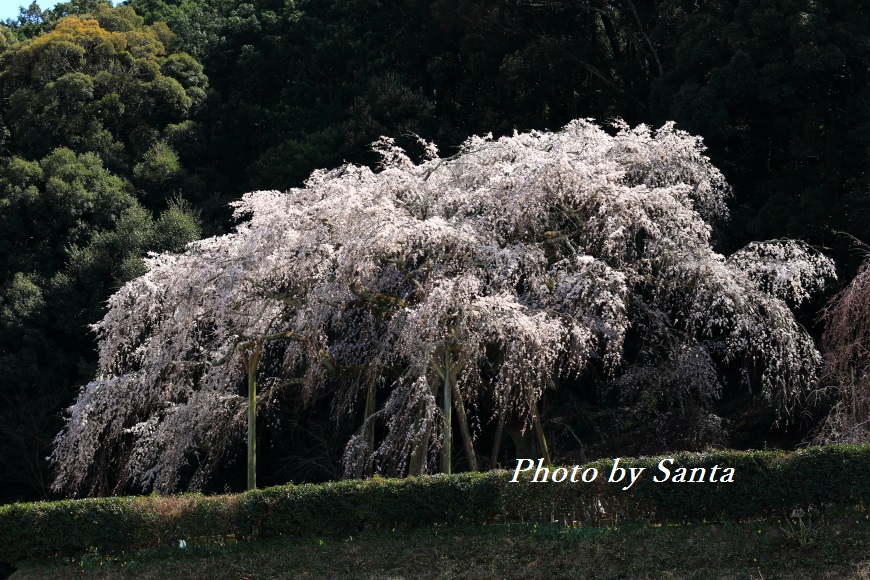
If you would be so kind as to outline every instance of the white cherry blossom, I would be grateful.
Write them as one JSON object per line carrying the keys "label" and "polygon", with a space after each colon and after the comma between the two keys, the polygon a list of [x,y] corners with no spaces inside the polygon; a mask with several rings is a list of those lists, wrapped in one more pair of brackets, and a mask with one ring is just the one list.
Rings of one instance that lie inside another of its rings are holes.
{"label": "white cherry blossom", "polygon": [[240,222],[234,233],[191,243],[183,254],[149,256],[147,274],[126,284],[109,300],[107,316],[94,327],[99,337],[99,375],[83,389],[54,445],[55,490],[71,493],[106,493],[130,486],[167,492],[177,488],[183,468],[194,469],[192,487],[201,486],[223,457],[239,444],[244,433],[246,368],[256,347],[263,349],[257,373],[262,413],[276,389],[292,388],[333,397],[335,413],[359,413],[361,400],[368,404],[344,456],[349,476],[371,470],[399,474],[451,469],[453,439],[461,440],[468,467],[477,467],[476,436],[505,416],[540,430],[539,404],[548,387],[597,367],[629,408],[646,388],[668,389],[701,410],[705,421],[716,421],[709,407],[722,393],[719,365],[739,361],[760,370],[762,394],[787,413],[814,382],[820,359],[811,339],[794,318],[785,300],[799,303],[834,273],[830,260],[798,242],[754,243],[727,259],[711,248],[712,222],[726,217],[727,184],[703,153],[701,141],[668,124],[657,130],[618,123],[610,133],[587,120],[576,120],[560,131],[469,138],[456,155],[442,159],[430,144],[418,164],[386,137],[374,145],[384,158],[378,171],[352,165],[313,173],[302,189],[250,192],[233,205]]}

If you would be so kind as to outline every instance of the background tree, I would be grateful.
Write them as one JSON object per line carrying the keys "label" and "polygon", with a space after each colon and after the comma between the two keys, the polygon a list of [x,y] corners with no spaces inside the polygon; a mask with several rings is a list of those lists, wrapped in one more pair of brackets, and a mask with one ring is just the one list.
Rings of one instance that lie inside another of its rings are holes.
{"label": "background tree", "polygon": [[665,74],[653,83],[649,101],[659,117],[678,119],[685,129],[704,135],[714,157],[736,189],[735,217],[728,231],[729,245],[746,243],[749,239],[789,236],[840,247],[837,254],[847,261],[848,249],[833,232],[840,229],[866,240],[870,116],[867,107],[869,97],[870,45],[866,42],[869,16],[859,3],[767,0],[762,2],[733,1],[698,4],[680,1],[660,3],[659,41],[666,47]]}
{"label": "background tree", "polygon": [[191,123],[188,118],[205,102],[207,81],[200,64],[184,53],[167,54],[166,44],[172,42],[172,34],[163,23],[143,27],[142,20],[130,7],[109,8],[100,3],[91,18],[67,17],[50,31],[5,53],[2,69],[2,94],[9,104],[3,115],[10,132],[9,153],[29,159],[40,159],[57,147],[67,147],[78,152],[96,152],[110,171],[131,181],[149,195],[143,199],[149,207],[160,210],[175,191],[187,190],[188,198],[200,193],[183,184],[184,174],[170,142],[184,135],[177,126]]}
{"label": "background tree", "polygon": [[786,302],[799,303],[833,275],[833,263],[801,243],[787,240],[751,244],[726,259],[710,248],[711,222],[725,217],[728,187],[703,154],[700,140],[666,125],[657,131],[620,124],[614,137],[586,121],[574,121],[558,133],[534,132],[501,139],[469,138],[458,155],[442,160],[433,145],[423,143],[427,158],[417,165],[388,138],[375,144],[383,159],[380,173],[353,164],[312,174],[305,187],[285,193],[255,191],[235,204],[237,217],[250,216],[234,233],[197,242],[184,253],[151,257],[147,274],[128,283],[110,299],[110,311],[99,325],[100,366],[97,378],[82,391],[54,448],[55,489],[69,493],[121,492],[129,486],[171,492],[188,472],[190,487],[203,485],[221,458],[234,449],[244,422],[244,382],[258,358],[260,399],[269,408],[279,390],[296,385],[310,392],[330,392],[336,417],[358,412],[358,400],[366,400],[360,427],[345,451],[347,474],[359,474],[365,468],[399,474],[452,469],[454,428],[458,426],[466,469],[477,469],[479,437],[497,424],[514,421],[531,429],[544,452],[540,405],[546,388],[576,389],[595,371],[613,379],[597,386],[599,397],[615,391],[618,405],[644,424],[651,416],[663,423],[662,438],[675,433],[697,445],[721,438],[711,404],[722,395],[721,374],[734,361],[748,368],[762,397],[789,419],[814,381],[820,359],[808,334],[795,320]]}
{"label": "background tree", "polygon": [[33,39],[18,40],[7,27],[0,53],[0,142],[0,247],[0,371],[6,379],[0,387],[0,470],[4,500],[48,496],[46,457],[51,440],[61,426],[59,412],[74,398],[75,389],[94,373],[94,341],[86,327],[104,316],[104,300],[125,281],[144,272],[141,257],[149,251],[178,250],[201,234],[197,212],[180,196],[197,197],[188,185],[192,181],[172,145],[184,143],[190,114],[202,104],[206,82],[201,66],[185,54],[167,52],[164,42],[171,42],[171,35],[164,25],[146,26],[131,8],[94,4],[93,17],[70,17],[55,23]]}
{"label": "background tree", "polygon": [[0,243],[6,250],[0,260],[0,307],[5,313],[0,322],[0,370],[7,379],[0,390],[4,401],[0,431],[6,437],[2,457],[9,490],[31,485],[31,493],[48,493],[44,461],[52,434],[60,427],[56,412],[72,398],[74,384],[93,370],[93,339],[88,334],[86,324],[103,316],[103,299],[127,279],[142,273],[141,257],[146,251],[178,249],[199,235],[199,228],[188,206],[174,202],[156,219],[138,203],[124,180],[109,173],[92,153],[78,154],[60,147],[37,164],[16,157],[0,165]]}
{"label": "background tree", "polygon": [[827,375],[824,382],[829,386],[829,392],[823,394],[832,407],[817,431],[817,440],[847,443],[865,443],[870,441],[870,377],[868,373],[870,362],[870,315],[868,311],[870,286],[870,264],[867,260],[868,246],[857,243],[865,260],[854,279],[838,294],[831,300],[821,313],[826,326],[823,338]]}

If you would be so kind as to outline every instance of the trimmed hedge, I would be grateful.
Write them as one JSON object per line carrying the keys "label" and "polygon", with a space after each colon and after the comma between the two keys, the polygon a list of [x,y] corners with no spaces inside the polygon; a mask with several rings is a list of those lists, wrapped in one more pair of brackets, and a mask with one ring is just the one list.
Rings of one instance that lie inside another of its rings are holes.
{"label": "trimmed hedge", "polygon": [[593,520],[708,521],[789,515],[796,509],[870,505],[870,446],[824,446],[790,453],[730,451],[674,454],[671,472],[680,467],[734,467],[734,483],[654,483],[651,478],[664,475],[656,469],[662,457],[621,459],[620,466],[646,469],[629,491],[620,489],[628,482],[608,483],[613,460],[600,460],[581,467],[596,467],[599,476],[592,483],[530,483],[532,471],[519,474],[520,483],[511,483],[512,470],[400,479],[350,480],[312,485],[287,485],[235,495],[106,498],[0,505],[0,562],[14,563],[21,560],[79,556],[88,553],[114,553],[193,540],[218,541],[231,537],[243,540],[288,535],[349,534],[365,528],[388,528],[453,524],[483,524],[507,521],[539,521],[588,522]]}

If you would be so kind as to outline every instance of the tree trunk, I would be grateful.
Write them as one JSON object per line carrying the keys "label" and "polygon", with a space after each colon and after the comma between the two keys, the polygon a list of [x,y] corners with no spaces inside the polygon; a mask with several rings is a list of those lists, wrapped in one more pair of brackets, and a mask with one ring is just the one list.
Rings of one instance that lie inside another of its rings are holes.
{"label": "tree trunk", "polygon": [[516,459],[536,459],[540,457],[539,447],[536,436],[532,429],[523,430],[523,424],[518,421],[506,422],[504,428],[510,437],[515,447]]}
{"label": "tree trunk", "polygon": [[451,373],[451,380],[454,400],[457,411],[457,415],[465,453],[468,465],[470,471],[478,471],[478,464],[474,449],[467,418],[464,406],[464,402],[456,380],[455,374]]}
{"label": "tree trunk", "polygon": [[533,422],[534,420],[534,429],[540,453],[543,458],[546,465],[550,465],[552,462],[549,453],[547,443],[539,413],[535,404]]}
{"label": "tree trunk", "polygon": [[490,456],[490,462],[489,469],[496,469],[498,465],[498,456],[500,451],[501,441],[503,434],[505,422],[505,414],[500,414],[498,422],[496,432]]}
{"label": "tree trunk", "polygon": [[443,375],[444,379],[443,396],[443,419],[444,441],[441,458],[441,472],[449,475],[452,471],[452,382],[451,372],[452,362],[452,355],[445,347],[443,367],[444,371]]}
{"label": "tree trunk", "polygon": [[[412,451],[410,464],[409,475],[421,475],[426,471],[428,455],[432,432],[432,423],[428,422],[425,430],[421,439],[417,441]],[[430,392],[433,398],[437,398],[437,383],[430,381],[429,384]],[[420,421],[425,413],[425,403],[421,401],[419,404]]]}
{"label": "tree trunk", "polygon": [[262,341],[253,342],[253,347],[249,360],[246,356],[248,379],[248,416],[247,483],[247,489],[250,490],[256,489],[256,389],[257,387],[256,378],[260,356],[262,352],[263,345]]}
{"label": "tree trunk", "polygon": [[[376,384],[374,380],[369,380],[367,383],[366,403],[364,413],[364,419],[365,439],[367,447],[367,453],[371,453],[374,448],[374,422],[370,420],[371,416],[375,413],[376,397]],[[366,466],[363,462],[357,462],[354,477],[361,478],[364,474],[367,476],[372,476],[372,468],[370,465]]]}
{"label": "tree trunk", "polygon": [[[415,443],[412,451],[409,469],[409,475],[414,476],[422,475],[425,471],[428,452],[429,443],[431,436],[431,424],[427,426],[420,440]],[[421,408],[420,412],[422,417],[423,410],[421,402]]]}
{"label": "tree trunk", "polygon": [[613,60],[617,63],[620,61],[622,56],[617,34],[614,28],[613,24],[609,15],[605,15],[600,12],[597,14],[603,27],[604,27],[613,56]]}

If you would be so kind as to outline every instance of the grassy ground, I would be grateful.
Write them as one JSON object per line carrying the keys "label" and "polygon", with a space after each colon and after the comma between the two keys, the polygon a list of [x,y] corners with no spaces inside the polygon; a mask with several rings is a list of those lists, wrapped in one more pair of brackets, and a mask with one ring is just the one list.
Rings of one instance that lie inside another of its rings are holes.
{"label": "grassy ground", "polygon": [[103,578],[345,578],[696,578],[813,579],[817,578],[870,580],[870,517],[866,509],[791,521],[656,526],[633,524],[597,527],[561,528],[554,525],[508,524],[477,527],[451,527],[365,532],[355,537],[286,539],[221,545],[195,545],[183,549],[166,547],[113,557],[90,556],[71,562],[23,562],[12,579],[63,578],[80,575]]}

